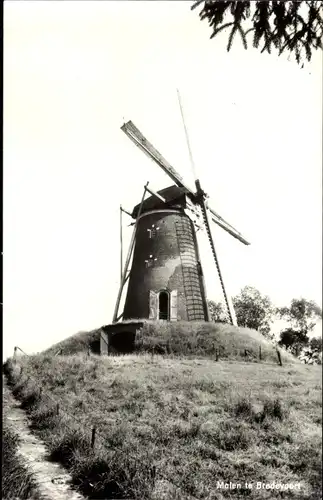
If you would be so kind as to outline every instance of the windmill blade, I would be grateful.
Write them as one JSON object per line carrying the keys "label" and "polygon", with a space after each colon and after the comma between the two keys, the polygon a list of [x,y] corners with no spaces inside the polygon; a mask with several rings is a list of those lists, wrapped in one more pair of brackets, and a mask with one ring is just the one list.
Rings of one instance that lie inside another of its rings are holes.
{"label": "windmill blade", "polygon": [[233,226],[228,223],[218,214],[212,209],[208,206],[207,207],[207,208],[211,214],[211,218],[213,222],[214,222],[234,237],[246,245],[250,245],[250,242],[249,242],[244,238],[240,232],[236,230]]}
{"label": "windmill blade", "polygon": [[176,185],[186,190],[193,196],[195,195],[190,188],[184,183],[182,178],[176,171],[167,161],[152,145],[142,134],[138,129],[133,123],[132,121],[129,121],[123,125],[121,129],[134,143],[138,148],[142,150],[145,154],[155,161],[162,169],[172,180]]}

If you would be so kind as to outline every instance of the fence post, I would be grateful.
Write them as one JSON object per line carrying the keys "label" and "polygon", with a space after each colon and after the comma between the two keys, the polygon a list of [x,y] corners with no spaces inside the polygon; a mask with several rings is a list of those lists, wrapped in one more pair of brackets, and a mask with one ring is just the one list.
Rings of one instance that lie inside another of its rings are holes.
{"label": "fence post", "polygon": [[276,349],[278,360],[280,366],[283,366],[282,362],[281,355],[278,349]]}
{"label": "fence post", "polygon": [[219,352],[217,348],[215,351],[216,359],[217,362],[219,359]]}
{"label": "fence post", "polygon": [[153,485],[155,485],[156,471],[156,466],[154,466],[156,465],[152,466],[151,471],[151,476],[153,483]]}
{"label": "fence post", "polygon": [[259,347],[259,359],[262,360],[262,355],[261,344]]}
{"label": "fence post", "polygon": [[59,415],[59,403],[57,403],[56,408],[56,415]]}
{"label": "fence post", "polygon": [[96,433],[96,429],[94,426],[92,429],[91,444],[91,448],[94,448],[95,442]]}

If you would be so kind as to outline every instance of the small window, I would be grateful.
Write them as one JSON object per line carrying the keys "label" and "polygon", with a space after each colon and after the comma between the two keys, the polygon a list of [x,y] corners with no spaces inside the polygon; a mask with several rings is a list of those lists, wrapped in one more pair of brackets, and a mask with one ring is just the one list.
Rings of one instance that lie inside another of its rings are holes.
{"label": "small window", "polygon": [[160,228],[155,226],[154,223],[151,228],[147,229],[149,236],[150,239],[152,239],[156,237],[158,232]]}
{"label": "small window", "polygon": [[150,255],[148,259],[145,260],[145,262],[146,268],[153,267],[155,262],[157,261],[157,258],[154,258],[153,255]]}

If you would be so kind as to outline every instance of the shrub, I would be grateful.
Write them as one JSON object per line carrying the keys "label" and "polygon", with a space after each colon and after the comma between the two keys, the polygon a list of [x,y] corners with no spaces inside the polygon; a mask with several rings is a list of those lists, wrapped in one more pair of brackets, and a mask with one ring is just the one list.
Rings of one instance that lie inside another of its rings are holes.
{"label": "shrub", "polygon": [[271,399],[267,399],[264,404],[263,413],[263,418],[267,417],[274,418],[281,420],[283,419],[285,415],[285,411],[283,409],[281,401],[276,398],[272,400]]}
{"label": "shrub", "polygon": [[234,416],[238,417],[242,417],[247,420],[257,422],[262,422],[266,419],[274,419],[283,420],[287,413],[286,409],[284,409],[280,400],[276,398],[272,399],[268,398],[263,402],[256,404],[252,404],[251,401],[245,398],[241,398],[236,402],[232,405],[231,412]]}
{"label": "shrub", "polygon": [[233,410],[233,411],[236,417],[237,416],[249,417],[253,415],[253,409],[252,405],[250,401],[244,398],[242,398],[234,405]]}
{"label": "shrub", "polygon": [[74,456],[76,452],[82,455],[86,456],[90,455],[92,451],[91,449],[89,440],[86,436],[76,429],[65,428],[64,432],[53,439],[50,452],[50,458],[55,461],[59,461],[68,468],[72,468],[74,461]]}
{"label": "shrub", "polygon": [[221,423],[218,430],[215,442],[218,448],[228,451],[232,451],[236,450],[247,449],[252,442],[251,435],[248,427],[244,423],[227,420],[227,421]]}
{"label": "shrub", "polygon": [[151,464],[138,455],[138,460],[131,458],[126,451],[119,451],[108,454],[97,453],[89,456],[84,460],[80,461],[74,470],[75,482],[83,493],[98,500],[103,499],[131,498],[136,499],[150,499],[154,483]]}
{"label": "shrub", "polygon": [[31,428],[39,430],[52,430],[59,425],[59,417],[56,413],[56,408],[49,408],[45,406],[36,409],[32,411],[29,417],[31,425]]}

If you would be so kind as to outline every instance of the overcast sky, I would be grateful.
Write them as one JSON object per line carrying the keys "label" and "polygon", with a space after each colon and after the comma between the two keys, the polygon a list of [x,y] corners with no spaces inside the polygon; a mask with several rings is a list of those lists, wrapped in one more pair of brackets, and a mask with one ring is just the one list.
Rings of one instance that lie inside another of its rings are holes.
{"label": "overcast sky", "polygon": [[[111,322],[119,281],[119,204],[129,210],[140,201],[144,184],[149,180],[152,188],[158,190],[171,184],[166,175],[130,142],[120,129],[124,120],[131,120],[190,184],[193,180],[175,87],[180,89],[198,173],[204,189],[210,195],[210,205],[249,239],[253,245],[246,247],[216,226],[213,232],[225,280],[230,293],[234,296],[244,285],[253,285],[281,306],[300,296],[322,303],[322,138],[322,54],[317,54],[302,70],[292,58],[261,54],[251,47],[246,52],[238,39],[229,55],[225,50],[227,35],[211,40],[208,25],[200,21],[197,11],[190,12],[190,2],[7,1],[4,5],[4,355],[11,355],[14,344],[29,352],[42,349],[78,331],[91,329]],[[200,244],[209,299],[221,299],[217,275],[205,238],[201,235]],[[125,242],[129,240],[130,228],[125,227]]]}

